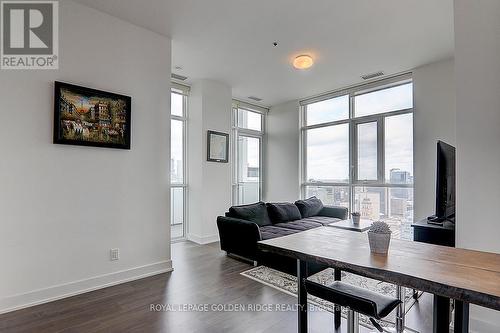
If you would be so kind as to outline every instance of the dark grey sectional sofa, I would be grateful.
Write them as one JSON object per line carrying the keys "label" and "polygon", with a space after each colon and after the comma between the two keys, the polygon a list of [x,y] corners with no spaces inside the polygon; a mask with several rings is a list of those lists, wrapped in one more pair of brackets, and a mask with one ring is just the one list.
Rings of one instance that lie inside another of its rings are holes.
{"label": "dark grey sectional sofa", "polygon": [[[348,208],[332,206],[324,206],[319,199],[313,197],[305,200],[299,200],[294,203],[269,203],[259,202],[254,204],[231,207],[225,215],[217,217],[217,223],[219,231],[221,249],[230,254],[234,254],[273,268],[296,275],[296,263],[293,259],[279,256],[259,250],[257,246],[257,241],[280,237],[327,225],[347,218]],[[309,263],[310,275],[327,267],[321,265]]]}

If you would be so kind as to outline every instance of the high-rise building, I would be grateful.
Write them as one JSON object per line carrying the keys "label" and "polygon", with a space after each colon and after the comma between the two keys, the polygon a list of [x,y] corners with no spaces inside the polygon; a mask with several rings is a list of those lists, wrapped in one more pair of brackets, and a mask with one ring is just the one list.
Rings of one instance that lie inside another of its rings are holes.
{"label": "high-rise building", "polygon": [[411,176],[410,172],[401,170],[399,169],[391,169],[390,172],[390,183],[393,184],[407,184],[411,183]]}
{"label": "high-rise building", "polygon": [[390,206],[391,212],[391,216],[396,215],[401,217],[405,217],[407,213],[407,200],[403,198],[396,198],[394,197],[390,199],[391,208]]}

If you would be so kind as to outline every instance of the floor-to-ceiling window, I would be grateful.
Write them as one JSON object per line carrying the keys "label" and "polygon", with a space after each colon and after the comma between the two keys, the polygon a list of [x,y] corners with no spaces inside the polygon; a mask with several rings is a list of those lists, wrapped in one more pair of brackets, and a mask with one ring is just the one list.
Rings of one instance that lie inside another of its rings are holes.
{"label": "floor-to-ceiling window", "polygon": [[390,224],[396,237],[411,238],[411,224],[413,220],[413,86],[410,74],[382,81],[348,89],[302,101],[302,193],[303,197],[318,196],[325,204],[345,206],[352,212],[357,210],[363,217],[375,220],[383,220]]}
{"label": "floor-to-ceiling window", "polygon": [[233,122],[233,190],[233,204],[245,204],[257,202],[261,200],[262,190],[262,161],[263,151],[265,115],[267,109],[238,102],[233,103],[233,112],[232,116]]}
{"label": "floor-to-ceiling window", "polygon": [[187,193],[188,185],[186,172],[187,168],[186,161],[186,148],[187,110],[189,88],[185,86],[174,84],[171,93],[171,168],[170,172],[171,178],[171,235],[171,239],[181,239],[185,237],[186,231]]}

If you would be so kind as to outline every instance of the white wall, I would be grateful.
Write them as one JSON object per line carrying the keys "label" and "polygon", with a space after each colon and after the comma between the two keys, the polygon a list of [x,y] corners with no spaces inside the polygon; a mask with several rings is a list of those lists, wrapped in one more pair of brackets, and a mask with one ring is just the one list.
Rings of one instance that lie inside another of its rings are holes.
{"label": "white wall", "polygon": [[[455,60],[457,123],[457,244],[460,247],[500,253],[500,226],[497,209],[500,201],[500,56],[500,0],[455,0]],[[471,310],[471,327],[479,332],[500,332],[500,316],[498,311],[482,309],[475,307]]]}
{"label": "white wall", "polygon": [[[60,69],[47,71],[2,71],[0,75],[0,150],[2,154],[0,170],[0,260],[2,267],[0,278],[0,312],[10,309],[117,282],[170,269],[169,190],[169,136],[171,40],[70,1],[60,1]],[[53,80],[64,81],[132,96],[132,147],[130,151],[112,149],[56,145],[52,144],[53,102]],[[121,249],[121,260],[110,262],[109,250],[116,247]]]}
{"label": "white wall", "polygon": [[265,201],[286,201],[293,202],[300,198],[299,167],[300,127],[299,123],[300,115],[299,101],[295,100],[272,107],[268,113],[266,125],[266,136],[267,142],[264,161],[265,165],[264,170],[264,193],[263,197]]}
{"label": "white wall", "polygon": [[207,150],[207,131],[212,130],[231,134],[231,120],[232,92],[229,86],[213,80],[200,80],[192,85],[190,98],[188,139],[189,145],[189,208],[188,239],[203,244],[218,241],[218,232],[216,222],[217,216],[222,215],[231,206],[231,163],[206,162]]}
{"label": "white wall", "polygon": [[430,64],[417,68],[413,71],[414,95],[414,177],[414,212],[415,220],[423,219],[435,213],[436,175],[436,146],[437,140],[442,140],[452,145],[456,145],[455,114],[455,97],[454,64],[453,58]]}

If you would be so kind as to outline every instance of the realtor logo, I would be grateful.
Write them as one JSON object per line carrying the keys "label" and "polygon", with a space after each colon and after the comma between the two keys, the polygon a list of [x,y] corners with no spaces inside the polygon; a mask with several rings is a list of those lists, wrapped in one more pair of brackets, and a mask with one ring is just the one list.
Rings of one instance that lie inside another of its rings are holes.
{"label": "realtor logo", "polygon": [[1,69],[58,69],[58,1],[0,1],[1,13],[1,42],[0,65]]}

